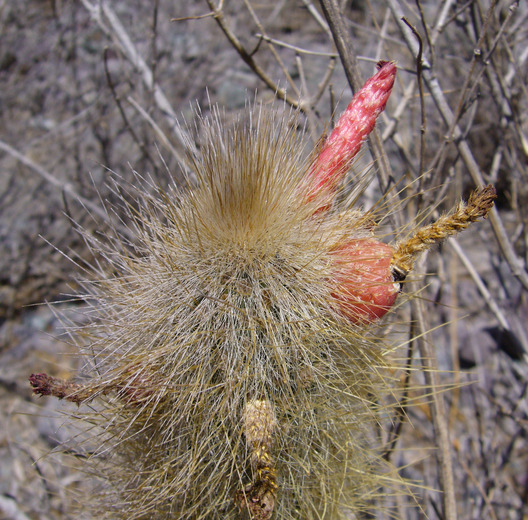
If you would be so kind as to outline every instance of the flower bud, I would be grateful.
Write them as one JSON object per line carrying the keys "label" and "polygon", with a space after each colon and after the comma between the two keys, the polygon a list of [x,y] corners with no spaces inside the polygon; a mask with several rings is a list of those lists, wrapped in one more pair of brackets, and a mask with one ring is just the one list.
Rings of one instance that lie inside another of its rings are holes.
{"label": "flower bud", "polygon": [[337,307],[351,322],[359,324],[367,324],[376,320],[385,315],[395,302],[399,292],[399,284],[394,282],[391,271],[391,262],[394,251],[390,246],[371,238],[349,240],[337,249],[334,253],[336,290],[333,294],[336,300]]}
{"label": "flower bud", "polygon": [[320,195],[333,196],[337,185],[346,174],[364,141],[373,129],[377,118],[384,109],[391,93],[396,74],[396,65],[392,62],[379,61],[378,65],[379,71],[368,80],[362,88],[355,95],[330,135],[324,143],[310,174],[313,179],[313,184],[308,195],[309,202]]}

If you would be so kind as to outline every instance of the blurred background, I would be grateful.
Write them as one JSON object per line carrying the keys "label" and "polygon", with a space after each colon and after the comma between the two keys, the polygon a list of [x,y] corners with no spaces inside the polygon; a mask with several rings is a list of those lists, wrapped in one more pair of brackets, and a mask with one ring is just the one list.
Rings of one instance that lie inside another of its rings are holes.
{"label": "blurred background", "polygon": [[160,185],[181,181],[186,134],[201,143],[192,124],[198,110],[206,116],[217,103],[227,124],[254,100],[286,110],[291,107],[301,110],[308,135],[314,146],[351,99],[355,77],[361,84],[374,73],[377,60],[396,60],[399,71],[393,94],[378,124],[378,145],[366,146],[350,178],[370,168],[373,179],[356,204],[367,210],[384,197],[379,214],[387,242],[407,235],[414,226],[428,222],[479,186],[493,182],[499,192],[495,210],[489,219],[428,255],[403,291],[416,293],[418,304],[403,303],[386,325],[386,336],[403,345],[397,355],[408,358],[410,377],[403,373],[396,394],[403,408],[379,432],[380,445],[388,446],[385,455],[414,483],[414,499],[381,495],[369,518],[389,518],[383,507],[407,519],[528,519],[527,289],[528,231],[528,4],[514,1],[453,0],[405,2],[398,0],[300,0],[88,1],[0,0],[0,519],[72,519],[72,499],[83,494],[88,476],[82,472],[82,454],[73,442],[66,453],[47,453],[76,434],[64,423],[64,412],[76,409],[56,400],[33,398],[27,379],[33,371],[72,378],[78,363],[57,314],[82,320],[83,306],[74,295],[91,254],[76,229],[78,224],[97,236],[119,221],[119,214],[105,211],[117,200],[115,183],[134,182],[134,171]]}

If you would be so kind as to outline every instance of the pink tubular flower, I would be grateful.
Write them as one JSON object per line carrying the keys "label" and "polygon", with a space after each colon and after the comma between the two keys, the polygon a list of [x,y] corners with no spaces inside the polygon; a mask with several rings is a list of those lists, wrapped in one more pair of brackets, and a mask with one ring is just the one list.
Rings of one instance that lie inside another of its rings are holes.
{"label": "pink tubular flower", "polygon": [[312,200],[321,193],[333,191],[349,169],[354,158],[359,151],[363,142],[373,129],[377,118],[384,109],[392,90],[396,73],[396,65],[392,62],[380,61],[377,65],[379,69],[377,73],[368,80],[359,92],[355,95],[330,135],[324,143],[317,159],[310,174],[314,181],[308,195],[308,200]]}

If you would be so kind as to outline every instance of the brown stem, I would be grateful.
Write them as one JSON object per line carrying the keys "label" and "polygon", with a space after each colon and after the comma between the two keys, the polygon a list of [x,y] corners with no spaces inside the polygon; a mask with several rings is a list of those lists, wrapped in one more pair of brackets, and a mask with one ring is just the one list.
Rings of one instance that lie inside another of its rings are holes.
{"label": "brown stem", "polygon": [[230,43],[238,53],[243,60],[264,83],[273,91],[274,91],[279,98],[284,100],[293,107],[302,109],[303,108],[298,101],[288,95],[285,89],[278,87],[266,73],[256,62],[243,46],[241,42],[231,30],[226,21],[220,6],[217,8],[212,0],[207,0],[208,5],[213,13],[213,17],[220,28],[224,33]]}

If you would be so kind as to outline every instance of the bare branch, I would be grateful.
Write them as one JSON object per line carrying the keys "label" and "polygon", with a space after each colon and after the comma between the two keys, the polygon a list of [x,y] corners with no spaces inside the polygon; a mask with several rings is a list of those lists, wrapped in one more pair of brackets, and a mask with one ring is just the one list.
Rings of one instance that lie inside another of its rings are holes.
{"label": "bare branch", "polygon": [[240,41],[229,27],[224,17],[221,4],[217,8],[212,0],[207,0],[208,5],[213,13],[213,17],[223,32],[230,43],[235,49],[243,60],[253,71],[278,97],[286,102],[293,107],[303,109],[302,104],[297,100],[288,95],[285,89],[278,87],[245,49]]}
{"label": "bare branch", "polygon": [[93,214],[98,216],[105,222],[122,232],[126,236],[130,236],[130,231],[124,227],[116,225],[100,205],[78,194],[70,183],[62,180],[56,177],[39,165],[0,139],[0,149],[4,151],[31,169],[39,175],[46,181],[58,189],[60,193],[67,194],[87,209]]}
{"label": "bare branch", "polygon": [[457,520],[457,513],[454,480],[448,427],[443,393],[439,392],[440,384],[435,352],[427,338],[427,332],[430,328],[427,322],[422,300],[417,298],[412,300],[411,305],[416,323],[416,340],[421,356],[426,383],[431,390],[433,402],[432,407],[432,421],[439,449],[437,454],[440,465],[440,480],[442,484],[444,511],[444,519],[449,520]]}
{"label": "bare branch", "polygon": [[[267,41],[268,48],[269,48],[273,56],[279,65],[290,86],[293,90],[296,97],[300,99],[300,93],[287,68],[277,52],[271,42]],[[261,33],[266,37],[266,32],[255,12],[248,0],[243,0],[255,24]]]}
{"label": "bare branch", "polygon": [[[179,141],[183,145],[188,146],[192,142],[188,138],[178,122],[176,114],[160,86],[156,84],[151,70],[139,53],[116,14],[105,0],[98,2],[97,5],[92,4],[87,0],[81,0],[84,6],[90,14],[92,18],[109,38],[116,42],[119,47],[127,58],[139,73],[147,88],[153,92],[153,97],[156,104],[164,115],[170,127],[173,134]],[[109,23],[110,27],[105,24],[105,21]]]}
{"label": "bare branch", "polygon": [[498,321],[503,328],[507,330],[511,330],[511,327],[507,319],[485,285],[478,273],[461,247],[454,237],[448,243],[465,267],[473,280],[485,302],[495,315]]}
{"label": "bare branch", "polygon": [[[423,70],[423,77],[433,99],[446,125],[454,130],[449,138],[454,141],[474,183],[481,186],[486,184],[482,173],[460,128],[455,121],[455,117],[446,99],[442,88],[436,75],[434,75],[427,61],[424,57]],[[517,255],[509,239],[498,211],[494,208],[490,211],[489,219],[501,250],[513,273],[527,290],[528,288],[528,274],[522,261]],[[392,12],[411,53],[416,57],[419,51],[418,45],[412,34],[402,20],[403,12],[397,0],[387,0]]]}

